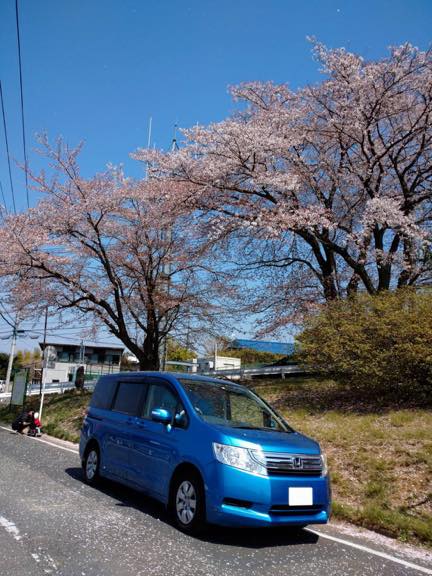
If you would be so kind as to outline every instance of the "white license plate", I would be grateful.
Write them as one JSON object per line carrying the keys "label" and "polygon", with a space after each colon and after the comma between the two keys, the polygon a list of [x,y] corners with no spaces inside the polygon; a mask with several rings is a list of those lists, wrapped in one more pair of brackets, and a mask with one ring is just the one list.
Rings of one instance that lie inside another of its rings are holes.
{"label": "white license plate", "polygon": [[290,506],[308,506],[313,505],[313,491],[312,487],[290,487],[288,490],[288,502]]}

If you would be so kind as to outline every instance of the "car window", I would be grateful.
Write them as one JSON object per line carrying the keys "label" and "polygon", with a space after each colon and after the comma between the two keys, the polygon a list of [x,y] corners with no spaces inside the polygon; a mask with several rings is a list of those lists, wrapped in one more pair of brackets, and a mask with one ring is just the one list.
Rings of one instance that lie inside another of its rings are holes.
{"label": "car window", "polygon": [[174,425],[181,427],[185,427],[186,423],[186,414],[183,406],[177,395],[167,386],[163,384],[155,383],[150,385],[150,386],[143,412],[143,417],[146,418],[151,419],[151,411],[157,408],[162,408],[168,410],[174,417]]}
{"label": "car window", "polygon": [[117,382],[114,378],[105,378],[101,377],[98,381],[95,389],[93,393],[90,405],[95,408],[109,409],[112,403],[112,399],[114,394]]}
{"label": "car window", "polygon": [[191,379],[180,378],[179,380],[188,396],[195,411],[201,418],[208,422],[232,427],[257,429],[271,431],[293,432],[292,430],[276,412],[255,394],[243,387],[233,385],[226,383],[216,383]]}
{"label": "car window", "polygon": [[265,414],[259,405],[250,402],[249,398],[241,394],[231,394],[230,399],[231,420],[234,422],[246,422],[258,428],[265,425],[265,420],[264,418]]}
{"label": "car window", "polygon": [[120,382],[118,386],[117,392],[112,410],[118,412],[130,415],[137,415],[145,389],[145,384],[137,382]]}

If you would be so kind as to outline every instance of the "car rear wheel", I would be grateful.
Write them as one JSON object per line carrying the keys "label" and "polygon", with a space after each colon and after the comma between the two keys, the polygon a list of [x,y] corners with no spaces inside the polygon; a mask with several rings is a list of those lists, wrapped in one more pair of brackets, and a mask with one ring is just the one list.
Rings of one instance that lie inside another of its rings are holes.
{"label": "car rear wheel", "polygon": [[89,485],[95,485],[99,480],[99,469],[100,461],[99,452],[96,446],[91,446],[86,452],[83,462],[83,468],[85,480]]}
{"label": "car rear wheel", "polygon": [[203,484],[201,479],[197,474],[190,472],[182,475],[176,480],[173,492],[173,496],[172,509],[177,526],[184,532],[192,534],[198,534],[204,529],[205,523],[205,500]]}

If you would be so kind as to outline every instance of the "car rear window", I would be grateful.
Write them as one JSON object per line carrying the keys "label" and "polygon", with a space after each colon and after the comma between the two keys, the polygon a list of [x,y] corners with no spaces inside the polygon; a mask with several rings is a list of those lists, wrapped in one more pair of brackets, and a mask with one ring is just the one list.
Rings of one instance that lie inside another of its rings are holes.
{"label": "car rear window", "polygon": [[105,378],[103,377],[98,380],[95,390],[94,390],[90,404],[90,406],[97,408],[103,409],[107,409],[111,408],[112,400],[117,381],[113,378]]}

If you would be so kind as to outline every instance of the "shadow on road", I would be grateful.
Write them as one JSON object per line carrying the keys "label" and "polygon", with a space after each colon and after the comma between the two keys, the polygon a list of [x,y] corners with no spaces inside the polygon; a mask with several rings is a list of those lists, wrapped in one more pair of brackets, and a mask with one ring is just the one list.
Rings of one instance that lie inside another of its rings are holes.
{"label": "shadow on road", "polygon": [[[314,544],[318,541],[318,536],[302,529],[293,527],[249,528],[231,528],[215,526],[209,526],[205,533],[199,536],[199,540],[214,544],[256,549],[279,546]],[[101,492],[117,501],[116,506],[135,509],[156,519],[170,526],[174,527],[172,520],[162,503],[142,493],[109,480],[102,479],[99,485],[93,489]],[[84,483],[84,479],[81,468],[75,467],[64,470],[74,480]]]}

